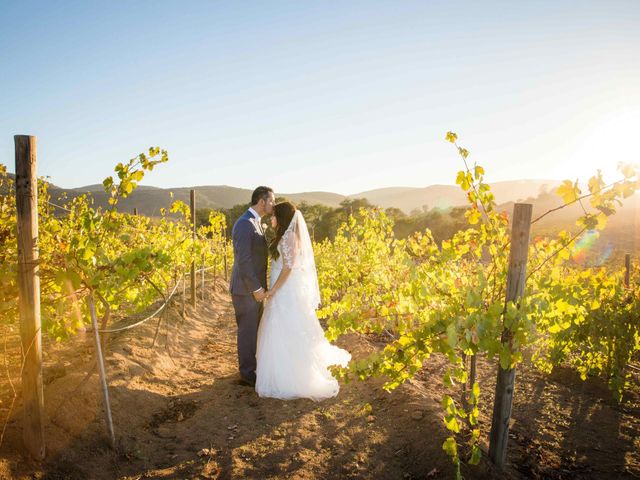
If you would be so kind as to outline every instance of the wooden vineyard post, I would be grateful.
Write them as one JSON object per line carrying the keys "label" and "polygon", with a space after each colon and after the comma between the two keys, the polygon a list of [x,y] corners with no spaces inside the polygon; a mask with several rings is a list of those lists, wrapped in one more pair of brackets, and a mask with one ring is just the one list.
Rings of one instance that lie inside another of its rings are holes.
{"label": "wooden vineyard post", "polygon": [[[193,231],[192,235],[195,242],[197,234],[196,231],[196,213],[195,194],[195,190],[191,188],[190,193],[190,206],[191,220]],[[191,303],[194,308],[196,305],[196,263],[195,258],[191,265]]]}
{"label": "wooden vineyard post", "polygon": [[205,255],[203,252],[202,256],[201,271],[201,300],[205,301]]}
{"label": "wooden vineyard post", "polygon": [[217,291],[216,281],[217,275],[217,267],[216,263],[218,258],[217,254],[213,256],[212,275],[212,280],[213,284],[212,287],[214,291]]}
{"label": "wooden vineyard post", "polygon": [[[525,283],[532,210],[532,204],[515,204],[514,209],[511,238],[511,247],[506,292],[506,302],[517,302],[523,295]],[[515,381],[515,369],[504,369],[498,364],[497,381],[490,439],[489,456],[493,463],[501,468],[504,464],[506,455]],[[502,334],[502,343],[511,344],[512,332],[505,328]]]}
{"label": "wooden vineyard post", "polygon": [[22,373],[22,390],[24,409],[24,419],[23,438],[25,446],[31,456],[41,461],[45,455],[44,422],[44,405],[42,367],[42,351],[40,305],[40,287],[38,237],[38,206],[36,140],[36,136],[16,135],[14,139],[15,147],[15,177],[17,222],[19,311],[21,340],[24,367]]}
{"label": "wooden vineyard post", "polygon": [[228,276],[227,255],[227,236],[226,229],[225,227],[224,234],[224,242],[223,246],[224,250],[224,259],[223,257],[224,263],[224,268],[225,282],[228,281]]}
{"label": "wooden vineyard post", "polygon": [[115,449],[115,437],[111,411],[104,361],[100,338],[94,299],[91,293],[88,298],[89,306],[92,322],[92,327],[94,332],[94,336],[99,375],[102,389],[103,399],[103,404],[105,411],[107,427],[108,429],[111,447]]}
{"label": "wooden vineyard post", "polygon": [[631,256],[628,252],[625,256],[625,274],[624,283],[626,288],[629,288],[630,284],[630,274],[631,260]]}
{"label": "wooden vineyard post", "polygon": [[133,215],[136,216],[138,215],[138,210],[135,206],[133,210]]}

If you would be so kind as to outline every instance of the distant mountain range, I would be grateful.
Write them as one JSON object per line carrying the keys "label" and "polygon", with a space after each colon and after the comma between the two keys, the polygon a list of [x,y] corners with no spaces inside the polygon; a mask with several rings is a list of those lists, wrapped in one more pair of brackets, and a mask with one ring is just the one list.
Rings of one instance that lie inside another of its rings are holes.
{"label": "distant mountain range", "polygon": [[[295,203],[306,202],[312,204],[321,204],[336,208],[344,199],[366,198],[370,203],[385,208],[394,207],[409,213],[414,210],[430,209],[435,207],[444,208],[467,204],[465,194],[458,186],[448,185],[433,185],[421,188],[409,187],[393,187],[377,189],[346,196],[329,192],[276,193],[276,197],[284,197]],[[168,208],[173,200],[169,193],[173,192],[173,199],[188,203],[191,188],[196,189],[196,208],[226,209],[250,201],[251,190],[228,186],[205,186],[170,188],[161,188],[149,186],[139,186],[130,197],[121,201],[118,207],[123,211],[131,211],[135,208],[143,215],[158,216],[161,208]],[[553,190],[560,182],[556,180],[516,180],[493,183],[492,190],[498,203],[522,200],[538,196],[542,192]],[[49,186],[53,199],[58,201],[64,194],[71,199],[88,192],[92,195],[97,206],[107,206],[107,197],[100,183],[72,189],[63,189],[54,185]]]}

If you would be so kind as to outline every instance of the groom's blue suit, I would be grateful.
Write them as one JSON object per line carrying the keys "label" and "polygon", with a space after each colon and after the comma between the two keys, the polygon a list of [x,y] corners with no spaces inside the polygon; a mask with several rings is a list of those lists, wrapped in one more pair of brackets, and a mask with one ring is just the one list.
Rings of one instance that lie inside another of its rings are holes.
{"label": "groom's blue suit", "polygon": [[257,330],[264,306],[255,300],[253,293],[261,288],[266,289],[266,280],[268,253],[268,248],[260,222],[248,209],[235,223],[232,232],[234,259],[230,287],[237,325],[237,345],[240,374],[243,379],[255,384]]}

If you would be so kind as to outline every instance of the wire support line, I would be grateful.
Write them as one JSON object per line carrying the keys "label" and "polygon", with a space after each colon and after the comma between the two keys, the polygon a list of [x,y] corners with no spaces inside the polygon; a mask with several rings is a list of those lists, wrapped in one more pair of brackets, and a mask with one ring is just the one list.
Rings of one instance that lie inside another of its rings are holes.
{"label": "wire support line", "polygon": [[50,201],[46,201],[47,204],[59,209],[65,211],[69,213],[73,213],[71,212],[73,211],[67,208],[51,202]]}
{"label": "wire support line", "polygon": [[[180,283],[185,281],[181,279],[176,283],[168,297],[164,303],[153,313],[147,317],[139,321],[127,326],[117,328],[105,329],[100,329],[99,332],[102,333],[114,333],[123,331],[131,329],[136,327],[150,320],[158,315],[168,304],[171,299],[174,295]],[[211,265],[211,267],[203,268],[196,271],[198,273],[205,272],[216,267]]]}
{"label": "wire support line", "polygon": [[206,272],[212,269],[216,268],[216,265],[212,265],[214,266],[205,267],[207,268],[202,268],[196,271],[196,273]]}
{"label": "wire support line", "polygon": [[136,327],[144,323],[153,318],[163,310],[168,304],[170,300],[176,292],[178,285],[184,280],[179,280],[175,285],[173,289],[164,303],[153,313],[147,317],[139,321],[129,325],[123,327],[107,329],[100,329],[99,332],[102,333],[114,333],[123,331],[131,329]]}

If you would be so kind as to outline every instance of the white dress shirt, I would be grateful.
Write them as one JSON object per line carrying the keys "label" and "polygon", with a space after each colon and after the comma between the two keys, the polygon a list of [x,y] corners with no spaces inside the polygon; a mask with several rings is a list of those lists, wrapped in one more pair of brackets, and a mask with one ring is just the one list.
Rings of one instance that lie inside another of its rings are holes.
{"label": "white dress shirt", "polygon": [[249,212],[254,216],[255,220],[256,218],[259,222],[261,218],[255,210],[251,207],[248,208]]}

